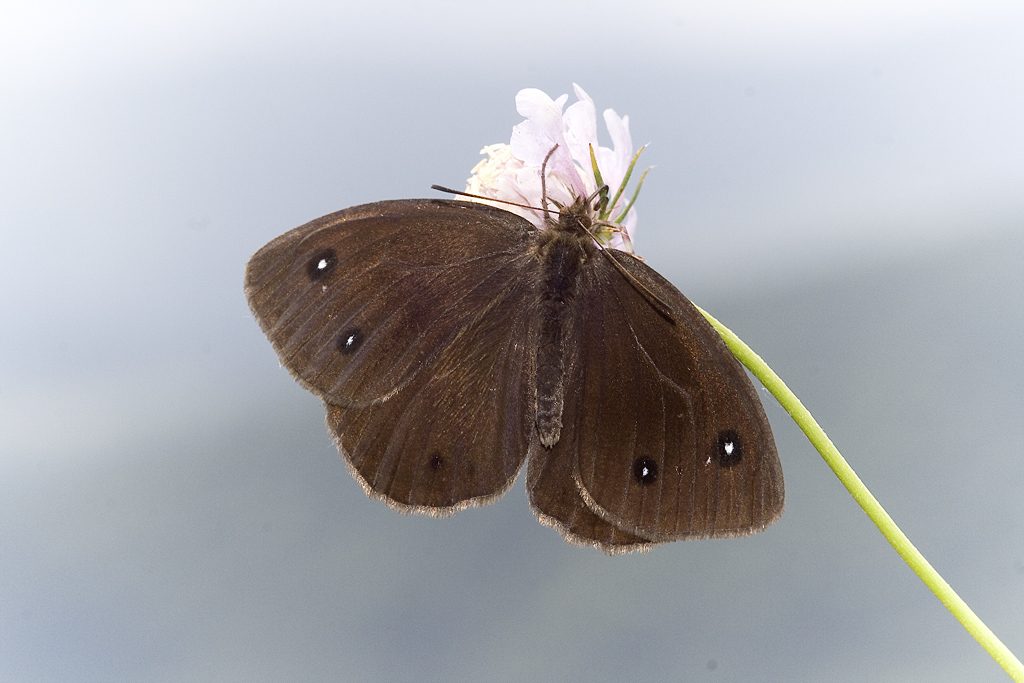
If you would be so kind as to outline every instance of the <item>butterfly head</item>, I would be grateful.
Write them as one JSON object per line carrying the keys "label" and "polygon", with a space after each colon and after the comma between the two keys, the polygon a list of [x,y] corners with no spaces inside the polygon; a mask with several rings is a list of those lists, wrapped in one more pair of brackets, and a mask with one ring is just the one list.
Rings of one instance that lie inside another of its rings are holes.
{"label": "butterfly head", "polygon": [[584,197],[577,197],[571,204],[565,205],[552,201],[555,205],[557,211],[547,214],[546,227],[552,230],[574,234],[581,236],[592,235],[595,223],[595,212],[591,201]]}
{"label": "butterfly head", "polygon": [[[548,212],[545,222],[545,228],[564,234],[572,234],[603,247],[612,246],[630,250],[629,231],[625,225],[607,220],[608,186],[603,186],[587,197],[577,195],[572,203],[565,205],[552,199],[548,201],[555,206],[555,210]],[[620,236],[620,240],[615,240],[616,236]]]}

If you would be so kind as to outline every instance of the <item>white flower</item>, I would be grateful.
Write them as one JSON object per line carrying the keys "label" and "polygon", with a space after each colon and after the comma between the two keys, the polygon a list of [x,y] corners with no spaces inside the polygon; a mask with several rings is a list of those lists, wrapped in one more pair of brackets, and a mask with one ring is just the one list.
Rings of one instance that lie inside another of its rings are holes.
{"label": "white flower", "polygon": [[642,148],[634,154],[626,116],[621,117],[609,108],[602,113],[612,144],[611,148],[599,145],[597,138],[598,127],[594,102],[582,88],[574,84],[577,101],[565,108],[569,96],[563,95],[554,100],[538,89],[522,89],[516,96],[517,111],[526,119],[513,128],[510,144],[490,144],[480,151],[487,157],[474,167],[465,190],[470,193],[538,207],[534,210],[501,204],[494,205],[519,214],[539,227],[545,227],[541,174],[545,159],[551,153],[546,166],[546,199],[562,206],[569,206],[579,197],[589,197],[603,186],[609,187],[607,201],[594,216],[596,220],[616,225],[615,229],[601,225],[595,236],[606,245],[631,251],[630,239],[637,223],[636,212],[632,205],[646,172],[641,177],[634,192],[627,193],[625,188]]}

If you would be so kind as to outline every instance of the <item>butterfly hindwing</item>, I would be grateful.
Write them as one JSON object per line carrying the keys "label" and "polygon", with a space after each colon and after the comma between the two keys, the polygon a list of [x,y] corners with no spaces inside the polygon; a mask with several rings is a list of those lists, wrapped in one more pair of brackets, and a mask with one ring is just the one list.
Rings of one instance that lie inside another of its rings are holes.
{"label": "butterfly hindwing", "polygon": [[561,434],[558,442],[551,448],[542,447],[538,438],[534,437],[528,460],[526,483],[531,505],[541,522],[556,529],[570,542],[585,545],[593,545],[611,554],[646,550],[651,544],[649,540],[623,530],[595,513],[584,500],[573,475],[580,438],[581,422],[585,414],[581,402],[583,394],[580,378],[583,370],[574,351],[577,345],[573,338],[569,346],[573,359],[567,372]]}
{"label": "butterfly hindwing", "polygon": [[[471,505],[484,504],[509,488],[527,452],[532,426],[532,349],[527,298],[533,291],[513,276],[508,289],[480,312],[429,366],[384,402],[363,406],[327,405],[327,422],[337,444],[369,494],[406,509],[433,514],[445,514]],[[496,277],[509,275],[499,270]]]}

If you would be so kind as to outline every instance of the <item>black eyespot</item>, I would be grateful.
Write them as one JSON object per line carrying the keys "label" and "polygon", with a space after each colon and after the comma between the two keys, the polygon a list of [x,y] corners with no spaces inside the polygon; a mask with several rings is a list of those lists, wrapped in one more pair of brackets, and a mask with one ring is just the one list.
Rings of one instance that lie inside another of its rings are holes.
{"label": "black eyespot", "polygon": [[633,473],[635,478],[638,483],[645,486],[653,483],[657,480],[658,474],[658,467],[656,462],[649,458],[642,457],[636,459],[633,466]]}
{"label": "black eyespot", "polygon": [[364,337],[359,328],[349,328],[340,334],[336,340],[337,350],[346,355],[352,353],[362,344]]}
{"label": "black eyespot", "polygon": [[440,469],[444,466],[445,462],[444,458],[440,454],[439,452],[435,452],[430,455],[428,460],[428,464],[431,470],[436,471]]}
{"label": "black eyespot", "polygon": [[337,257],[336,253],[333,249],[327,248],[315,253],[310,259],[307,264],[307,274],[310,280],[314,282],[321,280],[332,272],[335,268],[337,264]]}
{"label": "black eyespot", "polygon": [[736,431],[731,429],[724,430],[719,433],[716,445],[715,458],[719,465],[725,467],[732,467],[738,464],[742,460],[743,454],[742,444]]}

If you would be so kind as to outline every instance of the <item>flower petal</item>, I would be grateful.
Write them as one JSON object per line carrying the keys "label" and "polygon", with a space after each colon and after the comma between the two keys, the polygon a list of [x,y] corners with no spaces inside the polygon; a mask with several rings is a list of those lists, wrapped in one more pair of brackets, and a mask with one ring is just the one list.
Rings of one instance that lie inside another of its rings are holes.
{"label": "flower petal", "polygon": [[[582,88],[574,84],[574,88],[579,99],[567,108],[563,117],[564,135],[572,158],[575,163],[585,169],[590,169],[590,147],[598,148],[597,132],[596,111],[593,101]],[[592,173],[585,173],[584,177],[589,191],[597,190]]]}
{"label": "flower petal", "polygon": [[[601,113],[611,141],[611,148],[599,145],[596,110],[593,100],[581,86],[572,84],[577,101],[566,107],[567,94],[553,99],[541,90],[530,88],[521,90],[516,96],[516,108],[525,119],[513,127],[509,144],[490,145],[480,151],[487,157],[476,165],[467,183],[467,191],[484,196],[524,203],[537,208],[532,210],[504,205],[505,209],[524,216],[540,227],[546,227],[544,208],[545,200],[565,207],[599,189],[591,158],[591,149],[604,182],[610,187],[611,197],[619,196],[615,205],[594,216],[595,221],[610,220],[621,215],[632,195],[629,191],[618,192],[633,160],[633,150],[628,118],[608,109]],[[631,251],[631,237],[637,222],[635,210],[631,207],[614,230],[606,224],[596,223],[595,233],[605,244]]]}

